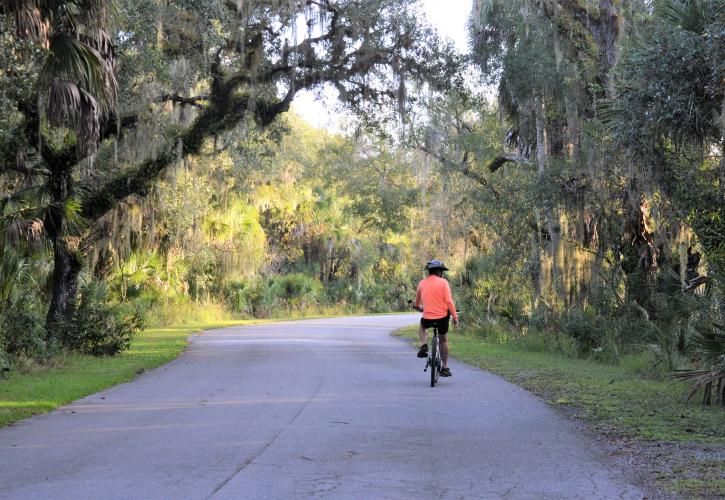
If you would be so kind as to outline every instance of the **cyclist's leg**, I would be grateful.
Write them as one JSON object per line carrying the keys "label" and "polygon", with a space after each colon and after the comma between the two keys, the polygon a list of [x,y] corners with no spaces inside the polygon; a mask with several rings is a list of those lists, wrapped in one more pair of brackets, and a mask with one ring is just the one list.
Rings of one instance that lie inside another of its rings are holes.
{"label": "cyclist's leg", "polygon": [[419,358],[424,358],[428,357],[427,333],[426,328],[424,324],[424,320],[421,318],[419,329],[419,337],[421,342],[417,356]]}
{"label": "cyclist's leg", "polygon": [[421,345],[426,344],[427,344],[427,330],[423,327],[422,322],[419,327],[419,335],[420,343]]}
{"label": "cyclist's leg", "polygon": [[440,332],[439,337],[441,357],[442,359],[442,368],[447,370],[447,366],[449,353],[449,346],[447,340],[447,336],[449,325],[449,318],[445,318],[440,321],[439,332]]}

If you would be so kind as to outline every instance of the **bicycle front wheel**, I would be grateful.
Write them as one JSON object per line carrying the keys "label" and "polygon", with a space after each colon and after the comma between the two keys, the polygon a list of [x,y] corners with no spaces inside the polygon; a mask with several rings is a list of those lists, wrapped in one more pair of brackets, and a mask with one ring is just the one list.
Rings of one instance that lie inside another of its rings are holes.
{"label": "bicycle front wheel", "polygon": [[430,378],[431,387],[435,387],[435,385],[438,379],[439,361],[438,345],[438,341],[435,337],[431,343],[431,357],[430,366],[431,370],[430,374],[431,380]]}

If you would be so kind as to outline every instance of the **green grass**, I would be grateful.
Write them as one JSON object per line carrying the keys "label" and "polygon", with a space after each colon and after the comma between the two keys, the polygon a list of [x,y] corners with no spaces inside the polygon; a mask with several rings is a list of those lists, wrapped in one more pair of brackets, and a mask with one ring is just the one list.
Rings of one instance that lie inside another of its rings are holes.
{"label": "green grass", "polygon": [[689,498],[701,498],[705,497],[714,498],[721,498],[725,497],[725,479],[711,479],[707,480],[699,479],[684,479],[674,481],[670,489],[675,493],[685,495]]}
{"label": "green grass", "polygon": [[[450,333],[451,353],[457,359],[500,375],[508,380],[537,394],[553,405],[573,408],[578,416],[592,422],[605,424],[629,436],[652,440],[725,444],[725,411],[720,408],[703,406],[696,398],[685,403],[688,385],[670,379],[658,380],[649,379],[642,375],[641,364],[635,359],[625,359],[618,367],[549,353],[524,351],[511,344],[497,344],[476,335]],[[409,338],[417,338],[416,327],[403,329],[400,334]]]}
{"label": "green grass", "polygon": [[725,460],[711,460],[700,463],[694,471],[689,467],[684,467],[679,475],[686,476],[691,476],[675,480],[670,483],[668,488],[671,492],[691,498],[725,498]]}
{"label": "green grass", "polygon": [[252,322],[248,321],[216,321],[206,323],[176,327],[148,328],[135,338],[129,350],[115,357],[98,357],[76,354],[69,354],[53,361],[50,366],[32,366],[12,372],[0,381],[0,426],[40,413],[47,412],[72,401],[122,382],[131,380],[142,372],[159,366],[175,358],[186,347],[186,340],[190,334],[203,330]]}

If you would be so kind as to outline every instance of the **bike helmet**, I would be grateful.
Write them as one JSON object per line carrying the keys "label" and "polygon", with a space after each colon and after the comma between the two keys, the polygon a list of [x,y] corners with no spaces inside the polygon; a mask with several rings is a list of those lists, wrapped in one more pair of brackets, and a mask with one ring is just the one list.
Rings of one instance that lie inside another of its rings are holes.
{"label": "bike helmet", "polygon": [[444,271],[447,271],[448,269],[442,261],[433,259],[435,260],[430,260],[426,265],[425,270],[429,270],[440,269]]}

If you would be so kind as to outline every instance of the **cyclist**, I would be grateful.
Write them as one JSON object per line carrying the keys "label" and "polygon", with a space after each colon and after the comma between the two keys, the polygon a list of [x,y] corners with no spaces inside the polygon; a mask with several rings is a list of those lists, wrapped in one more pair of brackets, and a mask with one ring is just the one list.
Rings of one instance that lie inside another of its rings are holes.
{"label": "cyclist", "polygon": [[458,325],[458,317],[451,293],[450,286],[447,280],[443,278],[443,272],[448,270],[444,263],[438,260],[432,260],[427,263],[425,268],[428,272],[428,276],[419,282],[413,307],[423,313],[420,323],[419,335],[421,343],[417,356],[422,359],[428,356],[427,329],[437,324],[438,328],[441,354],[443,367],[440,372],[441,376],[448,377],[453,375],[447,366],[449,349],[446,336],[449,326],[449,319],[452,315],[454,326]]}

